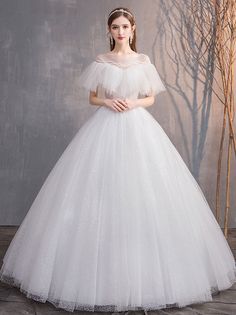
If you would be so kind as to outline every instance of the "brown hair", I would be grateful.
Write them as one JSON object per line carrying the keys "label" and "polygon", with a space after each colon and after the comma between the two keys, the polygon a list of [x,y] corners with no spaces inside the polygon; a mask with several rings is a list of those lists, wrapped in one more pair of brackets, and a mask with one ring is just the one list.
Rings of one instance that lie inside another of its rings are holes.
{"label": "brown hair", "polygon": [[[111,15],[108,19],[107,26],[108,24],[109,30],[114,19],[119,18],[117,17],[123,16],[128,19],[132,27],[135,23],[134,17],[132,13],[128,8],[123,7],[119,7],[112,10],[109,15],[111,14]],[[137,52],[136,47],[136,27],[133,33],[132,44],[131,42],[130,47],[133,51]],[[115,41],[112,37],[112,41],[110,41],[110,50],[113,50],[115,46]],[[121,9],[122,9],[129,12],[131,14],[125,13],[127,12],[118,11],[113,14],[112,13],[113,11]]]}

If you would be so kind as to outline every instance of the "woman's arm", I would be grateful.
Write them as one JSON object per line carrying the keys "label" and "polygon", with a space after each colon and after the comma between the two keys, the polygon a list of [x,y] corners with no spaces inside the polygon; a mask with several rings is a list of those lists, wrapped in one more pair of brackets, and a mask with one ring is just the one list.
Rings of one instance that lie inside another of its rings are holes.
{"label": "woman's arm", "polygon": [[139,106],[144,107],[148,107],[154,104],[155,101],[155,97],[153,96],[147,96],[143,98],[139,98],[131,101],[135,102],[134,103],[134,107],[138,107]]}
{"label": "woman's arm", "polygon": [[[147,96],[143,98],[133,99],[125,99],[124,101],[120,100],[118,101],[109,99],[105,99],[97,97],[97,92],[91,91],[90,90],[89,99],[89,103],[92,105],[103,106],[107,106],[111,107],[111,105],[109,102],[115,101],[117,105],[115,105],[116,109],[120,108],[121,110],[125,110],[134,108],[139,106],[146,107],[153,105],[155,101],[155,97],[153,96]],[[125,103],[127,105],[126,107],[123,105],[121,105]],[[119,102],[123,102],[120,104]]]}
{"label": "woman's arm", "polygon": [[92,105],[104,106],[106,105],[105,103],[105,99],[99,98],[97,96],[97,92],[90,91],[89,98],[89,103]]}

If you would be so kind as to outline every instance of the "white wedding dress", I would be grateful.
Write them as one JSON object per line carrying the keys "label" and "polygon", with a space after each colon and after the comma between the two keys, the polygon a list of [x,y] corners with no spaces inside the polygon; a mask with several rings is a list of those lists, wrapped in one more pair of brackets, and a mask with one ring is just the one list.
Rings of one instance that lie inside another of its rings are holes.
{"label": "white wedding dress", "polygon": [[[143,106],[122,112],[117,112],[105,106],[99,106],[90,118],[80,128],[49,174],[27,214],[11,242],[5,255],[0,274],[1,280],[17,287],[29,298],[42,302],[48,301],[57,307],[71,311],[76,310],[99,311],[152,310],[176,306],[181,307],[194,303],[199,303],[212,300],[212,295],[219,291],[231,287],[236,280],[236,270],[234,257],[226,240],[200,188],[178,152],[162,128],[150,113]],[[146,54],[137,54],[122,56],[107,53],[99,55],[82,73],[78,80],[79,86],[94,91],[98,88],[98,95],[102,97],[136,98],[158,93],[166,90],[154,66]]]}

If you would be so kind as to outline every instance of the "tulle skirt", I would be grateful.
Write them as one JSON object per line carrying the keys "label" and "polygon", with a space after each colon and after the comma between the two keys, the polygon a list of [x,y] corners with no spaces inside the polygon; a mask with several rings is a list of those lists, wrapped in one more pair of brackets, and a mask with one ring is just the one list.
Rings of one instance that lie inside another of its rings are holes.
{"label": "tulle skirt", "polygon": [[148,111],[142,107],[124,112],[117,112],[105,107],[99,107],[78,131],[49,174],[32,205],[11,242],[5,255],[0,274],[0,280],[16,286],[30,298],[43,302],[48,301],[57,307],[71,311],[75,310],[98,311],[151,310],[211,301],[213,293],[229,288],[236,280],[235,260],[228,244],[199,186],[174,146],[160,125]]}

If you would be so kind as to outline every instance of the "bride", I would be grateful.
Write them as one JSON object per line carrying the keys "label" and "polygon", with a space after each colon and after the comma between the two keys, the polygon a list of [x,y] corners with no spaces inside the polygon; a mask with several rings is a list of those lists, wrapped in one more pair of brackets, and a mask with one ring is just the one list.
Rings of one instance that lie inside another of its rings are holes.
{"label": "bride", "polygon": [[136,35],[134,15],[126,8],[116,8],[108,15],[108,29],[110,33],[111,51],[99,55],[82,72],[79,79],[80,86],[88,89],[90,103],[99,107],[77,132],[49,174],[23,221],[19,227],[6,252],[0,272],[0,280],[17,287],[29,298],[42,302],[48,301],[56,307],[72,311],[77,310],[96,311],[152,310],[173,307],[181,307],[194,303],[201,303],[212,300],[212,295],[231,286],[236,280],[235,260],[228,244],[200,188],[178,152],[160,125],[145,108],[154,104],[156,95],[166,89],[148,55],[137,52],[135,47]]}

